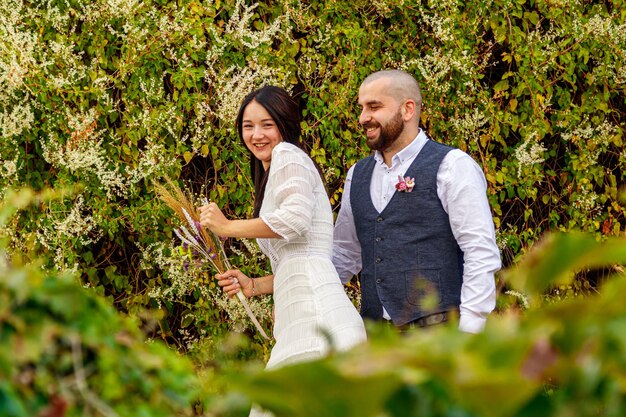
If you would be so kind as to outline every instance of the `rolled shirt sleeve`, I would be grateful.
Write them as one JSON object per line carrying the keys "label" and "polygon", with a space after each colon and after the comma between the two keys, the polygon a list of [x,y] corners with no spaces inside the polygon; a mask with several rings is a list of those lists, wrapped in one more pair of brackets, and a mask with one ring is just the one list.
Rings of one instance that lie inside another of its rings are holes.
{"label": "rolled shirt sleeve", "polygon": [[350,193],[351,183],[354,167],[353,165],[349,170],[346,177],[342,198],[341,205],[335,224],[333,240],[333,263],[343,284],[348,283],[353,276],[360,272],[362,268],[361,247],[357,235],[350,200]]}
{"label": "rolled shirt sleeve", "polygon": [[482,331],[489,313],[495,308],[496,294],[494,273],[501,268],[501,260],[495,237],[495,229],[487,196],[487,185],[481,167],[468,155],[458,149],[450,152],[442,162],[438,175],[438,194],[444,209],[448,213],[452,232],[464,256],[463,282],[461,292],[460,318],[459,329],[466,332],[475,333]]}

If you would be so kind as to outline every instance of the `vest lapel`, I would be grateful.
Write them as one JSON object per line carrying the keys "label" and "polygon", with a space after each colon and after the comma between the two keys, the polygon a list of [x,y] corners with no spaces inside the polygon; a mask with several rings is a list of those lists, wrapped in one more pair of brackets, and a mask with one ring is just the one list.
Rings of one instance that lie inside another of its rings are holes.
{"label": "vest lapel", "polygon": [[366,196],[367,205],[369,206],[368,210],[372,210],[377,213],[381,214],[376,208],[373,203],[370,190],[374,167],[377,162],[373,156],[371,156],[362,162],[364,162],[358,173],[355,166],[352,180],[353,188],[356,184],[357,188],[354,190]]}
{"label": "vest lapel", "polygon": [[[407,176],[415,178],[417,184],[418,179],[416,173],[417,172],[423,156],[429,152],[426,148],[428,147],[431,142],[429,139],[422,148],[403,176],[403,178]],[[388,203],[385,208],[380,214],[384,214],[387,210],[397,198],[397,196],[400,192],[396,190]],[[371,172],[370,174],[370,181],[371,179]],[[371,202],[371,196],[370,199]]]}

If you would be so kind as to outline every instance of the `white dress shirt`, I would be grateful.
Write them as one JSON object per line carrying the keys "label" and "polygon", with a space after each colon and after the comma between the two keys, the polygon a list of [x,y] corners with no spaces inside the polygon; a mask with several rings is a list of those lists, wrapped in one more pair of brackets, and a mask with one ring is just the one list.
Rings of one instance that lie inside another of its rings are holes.
{"label": "white dress shirt", "polygon": [[[486,194],[487,184],[481,168],[469,155],[458,149],[454,149],[447,154],[440,165],[437,175],[437,194],[445,211],[448,215],[452,232],[464,256],[463,281],[461,292],[460,319],[459,329],[471,333],[480,332],[484,327],[487,315],[494,309],[496,295],[494,273],[500,269],[501,263],[499,250],[496,244],[494,224]],[[344,284],[362,269],[361,250],[356,231],[350,200],[351,181],[354,170],[353,165],[348,172],[345,182],[341,206],[335,225],[334,234],[333,262]],[[398,181],[398,175],[403,176],[429,139],[421,129],[413,142],[394,156],[390,167],[386,165],[380,152],[376,151],[374,155],[376,162],[369,191],[375,209],[382,212],[396,191],[395,185]],[[390,319],[388,313],[383,309],[383,318]]]}

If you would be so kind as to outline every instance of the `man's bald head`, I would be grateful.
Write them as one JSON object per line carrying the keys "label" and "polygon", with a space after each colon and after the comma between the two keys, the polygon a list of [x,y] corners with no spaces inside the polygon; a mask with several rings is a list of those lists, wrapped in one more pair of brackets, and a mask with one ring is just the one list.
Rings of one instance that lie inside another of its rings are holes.
{"label": "man's bald head", "polygon": [[381,79],[389,80],[388,89],[386,92],[398,102],[401,103],[408,99],[412,100],[417,104],[418,110],[421,108],[422,101],[421,92],[418,83],[412,75],[402,70],[383,70],[371,74],[365,79],[361,85],[362,86]]}

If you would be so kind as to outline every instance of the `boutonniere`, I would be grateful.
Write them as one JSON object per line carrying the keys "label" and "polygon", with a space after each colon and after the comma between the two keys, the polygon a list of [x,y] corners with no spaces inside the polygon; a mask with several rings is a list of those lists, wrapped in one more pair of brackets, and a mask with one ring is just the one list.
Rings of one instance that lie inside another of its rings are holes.
{"label": "boutonniere", "polygon": [[408,177],[403,178],[399,174],[398,178],[398,182],[395,186],[397,191],[400,192],[412,192],[415,184],[415,182],[414,178]]}

